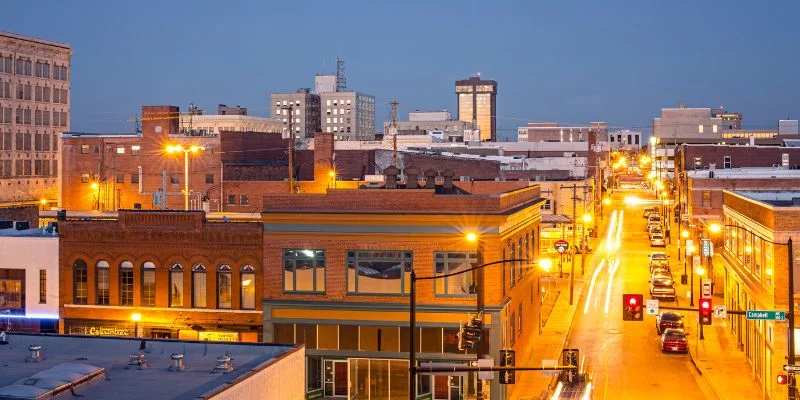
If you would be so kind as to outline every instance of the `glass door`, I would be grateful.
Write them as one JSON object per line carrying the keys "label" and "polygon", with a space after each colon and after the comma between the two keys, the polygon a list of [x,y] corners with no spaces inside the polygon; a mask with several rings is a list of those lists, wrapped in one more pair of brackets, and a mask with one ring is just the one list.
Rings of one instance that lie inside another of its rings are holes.
{"label": "glass door", "polygon": [[325,360],[324,391],[324,397],[347,397],[348,381],[348,368],[347,361],[333,360]]}

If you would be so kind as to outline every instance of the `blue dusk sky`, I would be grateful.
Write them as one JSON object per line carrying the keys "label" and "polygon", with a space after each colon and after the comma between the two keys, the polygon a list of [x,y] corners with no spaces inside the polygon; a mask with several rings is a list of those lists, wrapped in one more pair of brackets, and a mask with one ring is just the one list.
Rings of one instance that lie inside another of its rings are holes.
{"label": "blue dusk sky", "polygon": [[399,100],[401,120],[408,111],[449,109],[455,114],[454,81],[475,74],[498,81],[497,114],[501,138],[516,137],[516,127],[531,121],[554,121],[573,124],[604,120],[614,127],[648,130],[661,108],[684,102],[691,107],[724,107],[744,114],[744,127],[776,127],[779,119],[800,117],[800,20],[800,0],[743,1],[643,0],[573,1],[475,1],[463,0],[345,1],[73,1],[5,1],[0,12],[0,30],[69,43],[75,51],[72,61],[72,131],[131,132],[141,105],[172,104],[186,110],[191,102],[214,114],[218,103],[246,106],[251,115],[268,115],[269,94],[313,86],[314,74],[334,71],[337,55],[346,60],[347,88],[375,95],[377,125],[388,119],[390,99]]}

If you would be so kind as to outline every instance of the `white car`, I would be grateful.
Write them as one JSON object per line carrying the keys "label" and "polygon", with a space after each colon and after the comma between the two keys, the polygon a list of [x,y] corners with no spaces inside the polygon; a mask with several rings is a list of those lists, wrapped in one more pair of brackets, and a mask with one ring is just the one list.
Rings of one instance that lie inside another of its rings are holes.
{"label": "white car", "polygon": [[663,234],[658,233],[656,234],[651,235],[650,241],[651,247],[665,247],[666,245],[665,239],[663,235]]}

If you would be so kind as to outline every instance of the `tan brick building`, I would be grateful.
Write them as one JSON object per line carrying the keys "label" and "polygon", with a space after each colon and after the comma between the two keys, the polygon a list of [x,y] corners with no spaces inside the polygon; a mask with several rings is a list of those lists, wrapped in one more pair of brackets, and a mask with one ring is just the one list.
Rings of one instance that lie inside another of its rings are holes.
{"label": "tan brick building", "polygon": [[[800,252],[794,247],[795,277],[790,277],[788,269],[789,248],[786,244],[790,238],[800,239],[800,191],[728,191],[723,193],[723,230],[714,237],[720,241],[718,252],[724,268],[724,301],[729,310],[789,310],[788,279],[794,279],[793,303],[797,305],[797,292],[800,288],[797,270],[800,266]],[[787,348],[787,321],[773,321],[747,320],[744,315],[728,315],[728,325],[750,363],[753,379],[759,383],[766,398],[786,398],[786,386],[775,384],[775,376],[783,372],[782,366],[786,364]],[[796,327],[794,335],[798,336]]]}
{"label": "tan brick building", "polygon": [[62,333],[133,336],[135,323],[132,319],[133,313],[142,315],[137,336],[191,339],[261,341],[262,250],[263,238],[261,222],[207,222],[202,211],[120,211],[117,220],[68,220],[59,222],[60,240],[60,325]]}
{"label": "tan brick building", "polygon": [[[265,277],[264,302],[264,335],[265,341],[305,343],[307,355],[307,380],[310,395],[373,398],[408,397],[408,312],[411,269],[421,278],[464,270],[482,259],[483,263],[512,259],[536,260],[539,250],[538,236],[541,204],[538,185],[507,190],[509,182],[498,182],[504,189],[489,190],[490,182],[481,182],[479,194],[448,185],[448,181],[431,189],[388,189],[328,190],[326,194],[268,195],[263,215]],[[486,355],[497,359],[500,349],[523,349],[536,335],[540,305],[539,272],[534,262],[494,265],[483,269],[483,285],[476,284],[478,278],[468,274],[417,282],[417,350],[421,361],[465,363],[476,358],[476,350],[459,351],[457,336],[460,324],[477,310],[477,292],[482,291],[485,304],[483,347]],[[455,378],[419,376],[420,393],[476,393],[475,376]],[[483,244],[480,258],[477,245],[465,239],[466,232],[477,232]],[[491,399],[501,399],[506,389],[492,382]],[[530,362],[520,350],[518,364]]]}
{"label": "tan brick building", "polygon": [[27,201],[46,199],[54,202],[58,197],[59,149],[59,134],[70,129],[70,86],[72,49],[66,44],[0,31],[0,187],[0,203]]}

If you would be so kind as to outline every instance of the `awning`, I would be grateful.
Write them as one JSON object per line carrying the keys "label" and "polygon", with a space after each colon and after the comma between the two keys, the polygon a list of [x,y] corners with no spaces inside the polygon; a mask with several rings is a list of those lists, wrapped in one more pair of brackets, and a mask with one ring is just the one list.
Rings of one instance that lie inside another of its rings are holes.
{"label": "awning", "polygon": [[572,222],[572,218],[566,215],[558,214],[543,214],[541,217],[541,224],[563,224]]}

